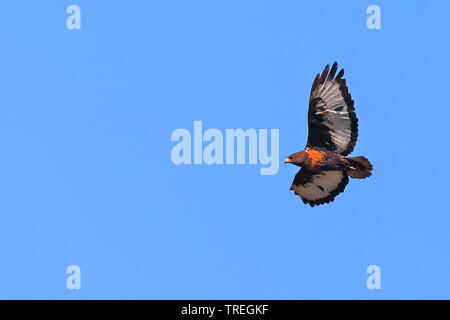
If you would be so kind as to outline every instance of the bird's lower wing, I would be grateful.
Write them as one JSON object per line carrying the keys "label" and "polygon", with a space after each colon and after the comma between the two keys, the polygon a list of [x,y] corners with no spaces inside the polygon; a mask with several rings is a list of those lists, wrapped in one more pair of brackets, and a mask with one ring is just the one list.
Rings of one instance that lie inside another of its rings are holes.
{"label": "bird's lower wing", "polygon": [[332,202],[337,195],[344,191],[345,187],[349,181],[348,176],[345,172],[339,170],[335,171],[315,171],[303,168],[296,174],[291,187],[295,194],[300,196],[305,205],[307,203],[312,207],[315,205],[320,205],[326,203]]}

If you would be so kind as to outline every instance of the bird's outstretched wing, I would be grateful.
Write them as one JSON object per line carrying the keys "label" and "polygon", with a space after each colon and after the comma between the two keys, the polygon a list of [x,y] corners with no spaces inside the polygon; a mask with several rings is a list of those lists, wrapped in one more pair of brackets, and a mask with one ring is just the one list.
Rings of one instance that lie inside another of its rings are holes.
{"label": "bird's outstretched wing", "polygon": [[348,183],[349,179],[347,174],[342,171],[315,171],[304,168],[302,168],[296,175],[291,187],[295,194],[300,196],[304,204],[308,203],[312,207],[326,203],[332,202],[337,195],[344,191],[345,187]]}
{"label": "bird's outstretched wing", "polygon": [[312,86],[310,96],[308,116],[308,127],[309,125],[307,147],[320,148],[342,154],[345,156],[352,152],[357,140],[358,132],[358,120],[354,111],[354,103],[346,85],[346,80],[342,78],[344,71],[343,69],[335,76],[338,67],[335,61],[330,71],[328,64],[321,75],[317,74]]}

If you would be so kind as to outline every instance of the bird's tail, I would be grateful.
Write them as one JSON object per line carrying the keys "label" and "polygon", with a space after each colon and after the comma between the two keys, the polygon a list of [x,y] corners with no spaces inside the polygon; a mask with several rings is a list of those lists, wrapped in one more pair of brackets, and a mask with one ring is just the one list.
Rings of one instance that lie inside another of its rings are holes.
{"label": "bird's tail", "polygon": [[347,172],[350,177],[360,179],[365,178],[371,176],[373,167],[369,160],[362,156],[358,156],[360,157],[346,157],[345,159],[347,162]]}

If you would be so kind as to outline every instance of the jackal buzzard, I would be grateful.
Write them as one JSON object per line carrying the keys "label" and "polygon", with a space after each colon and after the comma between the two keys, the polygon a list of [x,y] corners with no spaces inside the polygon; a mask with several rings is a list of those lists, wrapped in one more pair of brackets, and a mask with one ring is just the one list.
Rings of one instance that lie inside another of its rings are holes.
{"label": "jackal buzzard", "polygon": [[336,61],[330,70],[328,64],[321,75],[317,74],[311,89],[308,114],[308,141],[304,150],[293,154],[286,159],[284,163],[290,163],[302,167],[296,175],[290,189],[300,196],[303,202],[308,204],[312,207],[333,201],[335,197],[343,191],[349,180],[348,176],[359,179],[369,177],[373,168],[369,160],[364,157],[346,157],[353,151],[358,135],[358,120],[354,111],[354,103],[346,85],[346,80],[342,78],[344,73],[343,69],[335,76],[338,67]]}

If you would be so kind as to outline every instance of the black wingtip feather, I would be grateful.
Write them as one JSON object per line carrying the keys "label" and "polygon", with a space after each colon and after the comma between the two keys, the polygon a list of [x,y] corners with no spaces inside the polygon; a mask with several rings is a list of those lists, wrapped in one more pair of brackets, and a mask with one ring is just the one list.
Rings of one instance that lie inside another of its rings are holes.
{"label": "black wingtip feather", "polygon": [[319,81],[319,84],[323,84],[325,81],[329,71],[329,65],[327,64],[324,69]]}
{"label": "black wingtip feather", "polygon": [[331,70],[328,76],[327,80],[333,80],[334,77],[336,73],[338,66],[336,61],[335,61],[332,66]]}
{"label": "black wingtip feather", "polygon": [[344,74],[344,69],[341,69],[335,79],[341,79]]}
{"label": "black wingtip feather", "polygon": [[318,84],[319,78],[320,78],[320,74],[318,73],[315,78],[312,85],[311,89],[311,93],[315,90]]}

